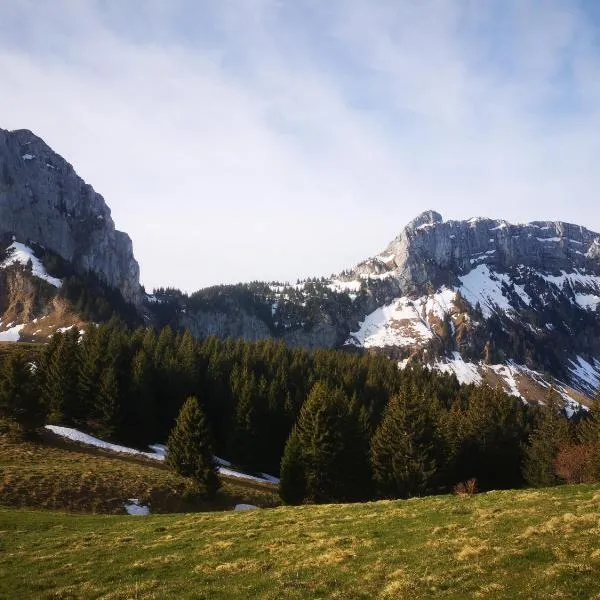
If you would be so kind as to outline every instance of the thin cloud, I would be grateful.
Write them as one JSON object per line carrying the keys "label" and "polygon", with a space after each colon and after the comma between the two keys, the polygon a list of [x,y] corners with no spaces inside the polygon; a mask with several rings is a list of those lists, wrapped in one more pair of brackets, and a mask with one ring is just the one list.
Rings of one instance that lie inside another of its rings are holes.
{"label": "thin cloud", "polygon": [[593,35],[598,33],[577,2],[548,1],[540,13],[536,2],[340,2],[291,1],[82,3],[72,1],[11,3],[0,1],[0,100],[1,128],[31,128],[74,164],[79,173],[105,196],[118,226],[131,234],[146,286],[174,285],[190,291],[214,283],[269,279],[287,280],[338,271],[381,249],[419,211],[433,207],[451,219],[481,214],[519,221],[548,218],[570,220],[600,230],[600,215],[596,195],[600,181],[594,162],[599,150],[600,62]]}

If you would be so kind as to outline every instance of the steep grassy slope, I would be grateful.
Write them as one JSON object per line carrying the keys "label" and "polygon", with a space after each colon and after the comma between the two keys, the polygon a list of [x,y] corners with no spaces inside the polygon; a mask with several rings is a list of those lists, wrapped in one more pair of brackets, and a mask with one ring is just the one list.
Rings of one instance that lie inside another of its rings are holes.
{"label": "steep grassy slope", "polygon": [[352,505],[290,507],[241,513],[210,513],[141,517],[71,516],[55,513],[0,508],[0,596],[26,598],[184,598],[229,599],[336,598],[340,599],[403,598],[600,598],[600,486],[564,487],[544,490],[494,492],[473,497],[443,497]]}
{"label": "steep grassy slope", "polygon": [[137,498],[144,504],[150,504],[153,513],[231,509],[237,503],[249,503],[261,506],[273,506],[279,503],[276,486],[231,478],[222,478],[223,486],[216,500],[209,502],[195,489],[190,480],[179,476],[160,463],[140,457],[118,454],[74,443],[46,432],[40,443],[15,443],[0,434],[0,505],[35,508],[45,508],[79,512],[124,513],[124,502],[130,498]]}

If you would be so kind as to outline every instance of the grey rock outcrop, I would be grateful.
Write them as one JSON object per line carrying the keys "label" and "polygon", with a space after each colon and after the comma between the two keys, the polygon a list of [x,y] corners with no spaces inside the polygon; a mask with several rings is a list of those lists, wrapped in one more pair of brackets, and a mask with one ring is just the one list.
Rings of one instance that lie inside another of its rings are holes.
{"label": "grey rock outcrop", "polygon": [[469,271],[479,264],[487,264],[498,270],[502,270],[519,265],[554,273],[575,268],[597,270],[600,253],[600,242],[597,234],[577,225],[560,222],[534,222],[526,224],[511,224],[503,220],[476,218],[465,221],[443,221],[441,216],[433,211],[427,211],[409,223],[381,254],[358,265],[354,272],[362,276],[371,275],[377,277],[388,275],[398,280],[403,293],[410,293],[421,285],[449,283],[449,278]]}
{"label": "grey rock outcrop", "polygon": [[127,301],[139,306],[142,301],[142,291],[139,281],[139,266],[133,255],[132,243],[128,235],[115,229],[110,210],[101,196],[78,176],[71,165],[49,147],[45,142],[28,130],[7,131],[0,129],[0,236],[13,235],[20,241],[33,241],[51,250],[70,262],[79,273],[93,272],[105,283],[119,290]]}

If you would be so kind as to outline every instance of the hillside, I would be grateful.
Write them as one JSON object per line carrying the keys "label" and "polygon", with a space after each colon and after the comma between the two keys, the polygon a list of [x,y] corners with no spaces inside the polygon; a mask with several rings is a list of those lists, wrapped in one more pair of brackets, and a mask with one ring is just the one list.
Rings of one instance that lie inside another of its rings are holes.
{"label": "hillside", "polygon": [[240,513],[215,513],[143,517],[96,517],[0,508],[0,597],[41,598],[204,598],[230,600],[236,598],[290,599],[309,598],[370,599],[463,598],[595,598],[600,592],[600,553],[596,545],[599,533],[600,487],[582,485],[532,491],[493,492],[472,497],[447,496],[402,501],[271,509]]}
{"label": "hillside", "polygon": [[226,476],[222,478],[223,486],[214,502],[208,502],[192,484],[191,480],[179,476],[159,462],[137,455],[120,454],[70,441],[46,431],[39,443],[15,443],[0,434],[0,505],[6,506],[51,509],[76,512],[124,514],[129,499],[136,498],[142,506],[149,506],[153,513],[213,510],[231,510],[238,503],[271,506],[280,504],[276,486]]}

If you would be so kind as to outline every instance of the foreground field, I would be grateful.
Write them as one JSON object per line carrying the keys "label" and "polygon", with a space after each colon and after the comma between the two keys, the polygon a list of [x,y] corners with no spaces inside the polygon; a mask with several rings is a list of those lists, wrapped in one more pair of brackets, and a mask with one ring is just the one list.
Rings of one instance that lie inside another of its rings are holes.
{"label": "foreground field", "polygon": [[279,504],[278,492],[275,486],[232,478],[222,478],[222,487],[215,501],[208,502],[194,487],[191,481],[176,474],[161,463],[135,456],[114,453],[64,440],[46,431],[38,443],[16,443],[0,434],[0,505],[16,507],[41,508],[67,511],[124,514],[124,502],[133,497],[145,505],[149,505],[153,513],[232,509],[236,503],[247,503],[262,506],[273,506]]}
{"label": "foreground field", "polygon": [[162,515],[147,517],[83,516],[0,508],[0,598],[195,598],[218,599],[247,598],[281,599],[286,598],[392,599],[424,598],[600,598],[600,486],[564,487],[538,491],[494,492],[474,497],[443,497],[352,505],[288,507],[239,513],[203,513],[192,515]]}

